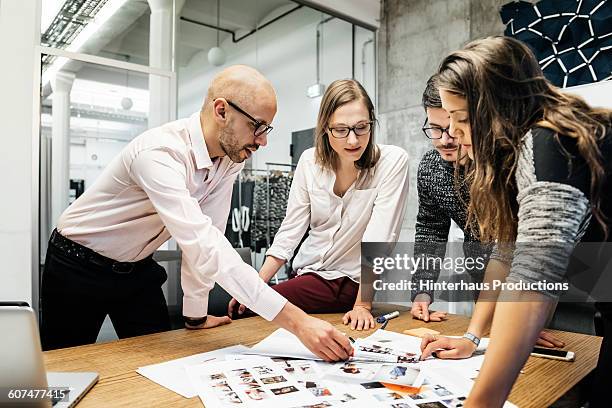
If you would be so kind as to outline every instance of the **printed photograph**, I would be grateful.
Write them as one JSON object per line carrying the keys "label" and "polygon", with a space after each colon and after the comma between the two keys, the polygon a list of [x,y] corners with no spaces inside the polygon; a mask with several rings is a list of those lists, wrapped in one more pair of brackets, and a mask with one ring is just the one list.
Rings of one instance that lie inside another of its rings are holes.
{"label": "printed photograph", "polygon": [[222,396],[222,401],[231,403],[232,404],[240,404],[244,403],[242,401],[236,393],[232,391],[232,392],[225,393],[223,397]]}
{"label": "printed photograph", "polygon": [[218,373],[210,375],[208,379],[211,380],[219,380],[226,379],[226,378],[225,374],[221,373]]}
{"label": "printed photograph", "polygon": [[243,379],[239,385],[243,387],[252,388],[260,387],[261,386],[254,378],[250,377],[249,378]]}
{"label": "printed photograph", "polygon": [[398,356],[398,358],[397,362],[400,363],[417,363],[419,360],[415,353],[405,353],[402,355]]}
{"label": "printed photograph", "polygon": [[450,400],[444,400],[442,401],[446,407],[451,408],[462,408],[464,405],[466,398],[467,397],[458,397]]}
{"label": "printed photograph", "polygon": [[263,389],[259,388],[255,388],[247,390],[246,389],[245,393],[250,399],[255,400],[262,400],[268,397],[266,393]]}
{"label": "printed photograph", "polygon": [[212,383],[211,384],[212,387],[215,391],[224,393],[233,391],[226,381],[221,381]]}
{"label": "printed photograph", "polygon": [[433,401],[435,402],[430,402],[417,404],[417,407],[422,408],[447,408],[445,405],[438,401]]}
{"label": "printed photograph", "polygon": [[250,372],[247,370],[243,368],[241,368],[237,369],[231,370],[231,375],[236,376],[248,375],[251,376]]}
{"label": "printed photograph", "polygon": [[332,404],[326,401],[321,401],[323,402],[316,403],[316,404],[300,406],[301,407],[294,407],[297,408],[322,408],[331,407],[332,405]]}
{"label": "printed photograph", "polygon": [[416,368],[404,366],[396,365],[383,365],[376,375],[376,379],[381,382],[397,384],[402,385],[412,386],[415,382],[420,372],[420,370]]}
{"label": "printed photograph", "polygon": [[311,374],[315,374],[315,370],[311,362],[296,362],[292,363],[292,366],[299,369],[301,374],[307,375]]}
{"label": "printed photograph", "polygon": [[357,398],[347,393],[345,393],[345,395],[344,393],[340,399],[340,402],[345,403],[349,401],[355,400]]}
{"label": "printed photograph", "polygon": [[284,387],[272,389],[270,390],[276,395],[282,395],[300,391],[294,386],[288,386]]}
{"label": "printed photograph", "polygon": [[252,368],[258,373],[256,374],[263,375],[272,374],[274,371],[271,367],[263,366],[257,366]]}
{"label": "printed photograph", "polygon": [[382,383],[378,382],[370,382],[366,383],[363,383],[360,385],[366,389],[372,389],[385,388],[385,387]]}
{"label": "printed photograph", "polygon": [[330,390],[325,386],[312,381],[308,381],[304,383],[305,386],[311,393],[317,397],[327,396],[331,396],[332,394]]}
{"label": "printed photograph", "polygon": [[348,377],[356,379],[368,379],[372,378],[375,374],[379,366],[377,366],[374,368],[367,364],[360,364],[352,362],[348,362],[338,367],[339,368],[334,374],[344,377]]}
{"label": "printed photograph", "polygon": [[452,393],[441,385],[434,385],[432,388],[434,393],[441,397],[446,397],[452,395]]}
{"label": "printed photograph", "polygon": [[384,393],[374,394],[374,397],[378,400],[382,402],[386,401],[390,401],[399,400],[403,399],[402,395],[398,393],[394,392],[386,392]]}
{"label": "printed photograph", "polygon": [[410,394],[408,395],[411,399],[416,401],[421,400],[427,398],[424,394],[425,393],[420,393],[418,394]]}
{"label": "printed photograph", "polygon": [[273,384],[277,383],[286,382],[287,380],[282,376],[271,376],[273,377],[268,377],[260,378],[261,382],[264,384]]}
{"label": "printed photograph", "polygon": [[391,348],[383,347],[377,344],[371,344],[367,345],[362,345],[358,346],[358,350],[365,352],[371,353],[386,354],[392,354],[392,350]]}
{"label": "printed photograph", "polygon": [[407,394],[412,400],[417,401],[417,405],[420,402],[418,401],[427,400],[420,403],[424,403],[428,400],[439,400],[440,396],[433,390],[432,384],[427,386],[422,386],[418,394]]}

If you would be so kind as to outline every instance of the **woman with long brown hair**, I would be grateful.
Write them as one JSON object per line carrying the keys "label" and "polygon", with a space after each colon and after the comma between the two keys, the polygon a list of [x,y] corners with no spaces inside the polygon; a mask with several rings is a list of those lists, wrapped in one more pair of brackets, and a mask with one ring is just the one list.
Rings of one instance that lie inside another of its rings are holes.
{"label": "woman with long brown hair", "polygon": [[[443,106],[451,116],[451,132],[474,162],[468,221],[476,220],[481,240],[496,242],[502,256],[491,256],[484,282],[505,281],[508,285],[500,290],[481,293],[467,332],[461,339],[427,337],[422,343],[423,359],[435,352],[439,358],[465,358],[473,353],[481,336],[491,324],[491,339],[480,374],[465,406],[501,407],[559,296],[571,256],[580,242],[601,243],[610,241],[612,210],[612,111],[592,108],[580,98],[562,93],[545,79],[535,57],[526,45],[510,37],[492,37],[475,41],[445,58],[440,67],[438,84]],[[603,317],[604,337],[595,381],[604,381],[604,374],[612,374],[611,340],[612,318],[609,303],[597,303]],[[592,393],[592,407],[604,402]],[[498,301],[487,302],[487,296]],[[509,254],[513,258],[510,266],[508,260]]]}
{"label": "woman with long brown hair", "polygon": [[[342,321],[353,329],[366,330],[376,326],[371,313],[371,300],[361,298],[360,276],[361,272],[361,242],[396,242],[399,237],[408,190],[408,154],[397,146],[375,144],[376,119],[373,103],[364,88],[356,80],[337,80],[330,84],[322,99],[315,132],[315,147],[305,151],[300,158],[293,179],[287,205],[286,215],[267,253],[266,259],[260,270],[260,277],[267,282],[274,276],[282,265],[291,260],[296,249],[309,228],[308,234],[291,265],[299,276],[272,287],[287,299],[308,313],[329,313],[346,312]],[[230,316],[237,304],[233,298],[227,308]],[[242,304],[237,310],[240,315],[246,310]]]}

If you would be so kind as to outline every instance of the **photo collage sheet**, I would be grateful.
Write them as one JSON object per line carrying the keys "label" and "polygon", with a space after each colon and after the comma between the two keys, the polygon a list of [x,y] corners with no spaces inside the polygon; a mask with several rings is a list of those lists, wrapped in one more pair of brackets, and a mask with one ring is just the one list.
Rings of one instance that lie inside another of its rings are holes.
{"label": "photo collage sheet", "polygon": [[349,361],[336,363],[290,358],[274,358],[243,354],[227,356],[227,360],[202,364],[186,368],[195,389],[207,408],[226,407],[248,408],[255,407],[318,408],[331,407],[342,407],[437,408],[462,407],[468,391],[455,383],[441,381],[439,373],[429,371],[418,358],[420,339],[410,340],[399,348],[396,340],[411,337],[403,335],[397,338],[375,333],[367,339],[357,339],[354,344],[355,354]]}

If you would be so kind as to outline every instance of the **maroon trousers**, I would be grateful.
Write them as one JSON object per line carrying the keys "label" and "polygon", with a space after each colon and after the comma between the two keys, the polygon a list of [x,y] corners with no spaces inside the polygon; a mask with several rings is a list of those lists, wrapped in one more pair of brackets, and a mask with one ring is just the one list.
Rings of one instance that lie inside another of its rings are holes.
{"label": "maroon trousers", "polygon": [[349,311],[353,308],[359,288],[358,284],[347,277],[343,277],[331,280],[327,280],[315,273],[306,273],[271,287],[285,297],[290,302],[303,310],[307,313],[336,313]]}

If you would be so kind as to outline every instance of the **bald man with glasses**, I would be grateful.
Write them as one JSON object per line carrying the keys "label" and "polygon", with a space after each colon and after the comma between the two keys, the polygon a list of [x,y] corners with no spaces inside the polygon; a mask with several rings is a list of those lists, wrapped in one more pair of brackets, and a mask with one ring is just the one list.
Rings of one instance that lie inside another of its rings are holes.
{"label": "bald man with glasses", "polygon": [[181,279],[185,326],[191,329],[210,328],[232,322],[228,316],[216,317],[207,314],[209,292],[216,281],[233,296],[265,318],[292,332],[314,353],[328,361],[346,359],[353,352],[348,339],[328,323],[309,316],[267,285],[249,265],[245,264],[223,235],[229,212],[233,184],[245,161],[261,146],[265,146],[277,108],[275,91],[269,81],[255,69],[245,66],[233,66],[224,70],[213,79],[201,110],[190,117],[150,129],[132,140],[106,168],[93,185],[61,215],[49,243],[41,287],[42,318],[41,327],[43,346],[46,350],[95,342],[105,317],[109,316],[120,339],[170,329],[167,306],[161,287],[167,277],[164,269],[152,259],[152,253],[173,236],[182,251]]}

